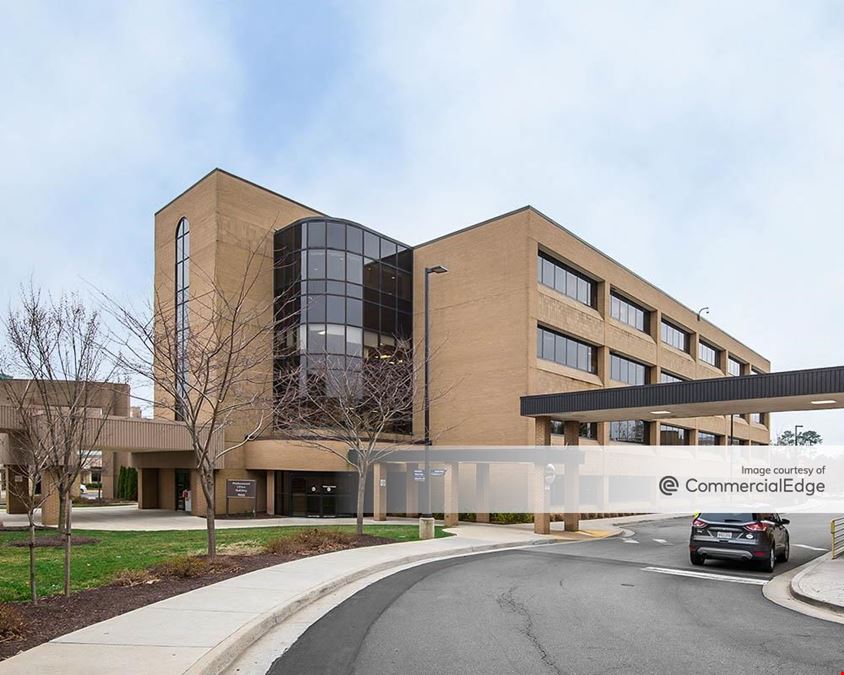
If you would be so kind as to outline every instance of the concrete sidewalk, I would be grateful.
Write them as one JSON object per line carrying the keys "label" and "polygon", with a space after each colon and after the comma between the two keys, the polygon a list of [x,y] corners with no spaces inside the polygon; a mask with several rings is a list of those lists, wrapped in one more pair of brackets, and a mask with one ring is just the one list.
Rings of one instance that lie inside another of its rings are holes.
{"label": "concrete sidewalk", "polygon": [[[414,563],[483,551],[593,537],[579,533],[543,535],[507,527],[465,524],[448,530],[456,536],[431,540],[393,544],[343,551],[302,559],[255,571],[161,601],[68,634],[0,663],[0,674],[93,674],[118,672],[128,675],[154,673],[217,673],[264,633],[297,611],[344,585],[378,572]],[[620,530],[607,528],[602,535],[617,534]]]}
{"label": "concrete sidewalk", "polygon": [[830,610],[844,614],[844,558],[832,559],[828,553],[802,570],[791,579],[791,592],[794,597],[802,601]]}

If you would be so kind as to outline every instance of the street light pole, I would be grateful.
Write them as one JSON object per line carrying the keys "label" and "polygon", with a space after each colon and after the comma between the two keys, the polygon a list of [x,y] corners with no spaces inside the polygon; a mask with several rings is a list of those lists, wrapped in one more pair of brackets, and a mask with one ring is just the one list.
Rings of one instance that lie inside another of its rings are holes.
{"label": "street light pole", "polygon": [[423,365],[424,371],[423,411],[424,421],[424,481],[422,513],[420,517],[419,528],[420,539],[433,538],[433,519],[431,507],[430,466],[430,449],[431,445],[430,428],[429,364],[430,356],[429,321],[429,288],[430,274],[442,274],[448,271],[444,266],[436,265],[431,267],[426,267],[424,271],[424,361]]}

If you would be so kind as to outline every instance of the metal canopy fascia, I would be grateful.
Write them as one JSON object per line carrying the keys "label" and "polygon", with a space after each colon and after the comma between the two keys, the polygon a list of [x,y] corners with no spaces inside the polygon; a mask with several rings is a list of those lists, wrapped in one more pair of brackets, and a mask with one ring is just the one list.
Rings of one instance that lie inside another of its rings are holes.
{"label": "metal canopy fascia", "polygon": [[844,366],[741,376],[732,376],[673,383],[605,388],[573,392],[522,396],[520,401],[521,415],[529,417],[548,417],[561,420],[585,422],[636,419],[652,420],[738,414],[833,409],[844,408]]}

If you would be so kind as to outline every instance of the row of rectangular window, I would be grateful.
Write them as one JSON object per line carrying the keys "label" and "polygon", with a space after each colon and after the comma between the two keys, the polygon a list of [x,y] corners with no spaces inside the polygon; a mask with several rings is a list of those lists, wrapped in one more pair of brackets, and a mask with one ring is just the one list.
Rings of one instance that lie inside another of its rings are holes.
{"label": "row of rectangular window", "polygon": [[553,361],[559,364],[591,373],[595,373],[595,354],[592,346],[539,326],[537,330],[537,356],[542,359]]}
{"label": "row of rectangular window", "polygon": [[[590,306],[594,306],[595,290],[596,282],[540,251],[537,260],[537,277],[540,282],[570,297]],[[645,333],[649,332],[650,311],[616,293],[611,291],[611,306],[610,313],[612,318],[635,328]],[[661,323],[661,338],[662,342],[688,354],[690,334],[668,321],[663,319]],[[718,367],[719,349],[701,340],[699,344],[699,359],[706,363]],[[730,357],[728,364],[729,375],[741,375],[742,363]]]}
{"label": "row of rectangular window", "polygon": [[544,285],[554,289],[559,292],[590,307],[594,307],[595,295],[595,281],[579,272],[541,252],[537,259],[537,280]]}
{"label": "row of rectangular window", "polygon": [[[646,444],[648,436],[648,422],[641,420],[622,420],[609,423],[609,437],[612,441]],[[691,431],[684,428],[660,424],[660,444],[669,446],[676,445],[689,445],[691,440]],[[698,434],[698,446],[715,446],[720,445],[720,435],[701,431]],[[583,438],[597,439],[597,423],[580,423],[579,428],[579,436]],[[551,420],[551,433],[563,435],[564,431],[564,423],[556,420]],[[734,438],[734,444],[739,444],[747,442]]]}
{"label": "row of rectangular window", "polygon": [[408,300],[412,299],[412,283],[410,273],[387,266],[356,254],[330,250],[310,250],[302,252],[302,270],[301,279],[306,280],[320,280],[325,279],[349,282],[371,288],[379,288],[384,292]]}
{"label": "row of rectangular window", "polygon": [[664,370],[660,372],[660,383],[674,383],[688,381]]}
{"label": "row of rectangular window", "polygon": [[649,319],[650,313],[643,308],[613,292],[611,295],[611,315],[614,319],[631,326],[645,333],[649,332]]}
{"label": "row of rectangular window", "polygon": [[410,272],[412,271],[412,250],[392,240],[348,223],[333,221],[311,221],[301,224],[301,241],[297,236],[296,227],[278,233],[283,244],[289,251],[300,248],[305,249],[317,249],[321,248],[336,249],[362,255],[375,260],[380,260]]}

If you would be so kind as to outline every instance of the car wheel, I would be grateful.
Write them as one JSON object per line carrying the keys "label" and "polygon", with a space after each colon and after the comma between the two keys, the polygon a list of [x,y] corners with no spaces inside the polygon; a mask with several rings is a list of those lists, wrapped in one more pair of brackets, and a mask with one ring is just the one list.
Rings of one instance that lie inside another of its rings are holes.
{"label": "car wheel", "polygon": [[783,549],[777,559],[781,562],[787,562],[789,558],[790,552],[790,540],[787,536],[785,542]]}
{"label": "car wheel", "polygon": [[694,552],[690,552],[690,561],[692,565],[698,566],[702,566],[704,563],[704,557],[701,555]]}
{"label": "car wheel", "polygon": [[761,563],[761,567],[762,571],[767,572],[773,572],[776,562],[777,557],[775,552],[775,548],[773,544],[766,559]]}

